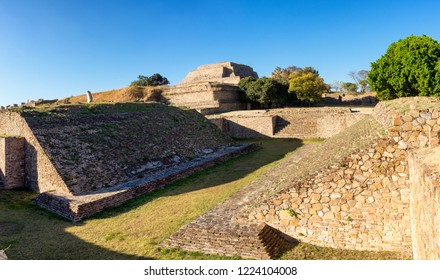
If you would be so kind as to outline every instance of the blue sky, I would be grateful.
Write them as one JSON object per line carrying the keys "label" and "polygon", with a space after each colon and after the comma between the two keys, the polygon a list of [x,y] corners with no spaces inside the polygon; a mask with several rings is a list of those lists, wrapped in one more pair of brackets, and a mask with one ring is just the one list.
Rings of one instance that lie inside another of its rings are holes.
{"label": "blue sky", "polygon": [[389,44],[412,34],[419,35],[425,34],[440,41],[440,1],[432,0],[342,1],[307,1],[303,0],[277,1],[242,0],[230,1],[207,0],[203,1],[57,0],[0,0],[0,106],[41,98],[48,99],[61,98],[84,93],[88,90],[93,92],[125,87],[139,75],[163,74],[174,84],[179,83],[187,73],[200,65],[224,61],[230,61],[250,65],[261,76],[268,76],[276,66],[285,67],[292,65],[300,67],[314,66],[327,83],[338,81],[350,81],[349,71],[369,69],[370,63],[384,54]]}

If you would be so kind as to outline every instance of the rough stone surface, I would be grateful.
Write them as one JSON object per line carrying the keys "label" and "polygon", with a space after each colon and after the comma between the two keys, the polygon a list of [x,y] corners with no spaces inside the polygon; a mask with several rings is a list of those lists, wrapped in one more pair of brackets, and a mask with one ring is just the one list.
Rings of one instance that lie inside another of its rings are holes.
{"label": "rough stone surface", "polygon": [[413,253],[414,259],[423,259],[440,260],[440,165],[440,146],[432,149],[427,148],[417,151],[411,152],[409,158],[411,190],[410,195],[411,207],[412,235]]}
{"label": "rough stone surface", "polygon": [[199,66],[196,70],[189,72],[188,74],[181,83],[182,84],[209,82],[232,84],[238,85],[240,79],[246,77],[250,76],[258,79],[257,73],[250,67],[246,65],[229,62],[221,62],[223,63],[218,63]]}
{"label": "rough stone surface", "polygon": [[0,188],[9,189],[20,188],[24,187],[25,183],[25,139],[20,137],[14,137],[0,136]]}
{"label": "rough stone surface", "polygon": [[[193,110],[181,110],[177,108],[156,104],[124,104],[68,105],[31,109],[22,108],[16,112],[6,111],[0,112],[0,135],[8,135],[0,137],[1,188],[23,187],[23,185],[35,191],[46,194],[35,200],[41,205],[73,220],[92,214],[108,206],[115,205],[135,196],[163,186],[162,182],[168,182],[223,160],[242,153],[242,151],[233,151],[235,142],[222,133],[208,120]],[[175,169],[177,171],[152,180],[157,182],[139,182],[143,187],[132,190],[120,195],[118,187],[127,183],[151,176],[161,171]],[[86,199],[93,192],[100,193],[92,198]],[[243,152],[250,149],[243,147]],[[95,199],[101,201],[94,204]]]}

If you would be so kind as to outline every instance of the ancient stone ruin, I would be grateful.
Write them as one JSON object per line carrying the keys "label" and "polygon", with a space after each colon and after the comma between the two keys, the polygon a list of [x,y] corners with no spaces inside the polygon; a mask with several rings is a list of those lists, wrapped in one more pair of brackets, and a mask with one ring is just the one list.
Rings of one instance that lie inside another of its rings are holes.
{"label": "ancient stone ruin", "polygon": [[[436,98],[406,98],[397,100],[378,103],[372,116],[367,117],[345,130],[315,147],[309,145],[290,156],[269,172],[215,208],[193,221],[163,243],[164,247],[176,247],[188,250],[230,255],[240,255],[246,258],[268,258],[284,244],[271,245],[269,240],[277,240],[272,234],[258,244],[258,238],[264,234],[259,228],[270,226],[273,233],[277,230],[293,239],[321,246],[360,250],[386,250],[399,252],[417,259],[439,259],[440,237],[438,230],[440,223],[439,187],[440,151],[439,143],[440,131],[440,101]],[[248,250],[245,246],[248,242],[252,245]]]}
{"label": "ancient stone ruin", "polygon": [[242,100],[241,95],[241,91],[238,86],[239,79],[250,76],[258,79],[258,75],[250,66],[229,62],[218,63],[200,66],[195,70],[190,72],[181,83],[175,86],[163,87],[163,95],[172,105],[183,106],[195,109],[204,114],[209,114],[237,110],[245,109],[245,105]]}
{"label": "ancient stone ruin", "polygon": [[185,84],[204,83],[209,82],[227,84],[231,84],[238,85],[241,78],[244,78],[249,76],[258,79],[258,74],[250,67],[246,65],[229,62],[221,62],[223,63],[218,63],[199,66],[196,70],[190,71],[181,83],[181,85]]}
{"label": "ancient stone ruin", "polygon": [[8,189],[26,187],[41,194],[34,200],[37,204],[71,220],[76,221],[100,211],[107,207],[118,205],[129,199],[162,187],[168,183],[232,157],[256,149],[253,145],[239,145],[223,134],[212,124],[198,113],[192,110],[184,110],[159,104],[123,103],[125,104],[99,104],[91,106],[76,105],[56,106],[47,108],[23,109],[17,112],[7,110],[0,112],[0,174],[1,188]]}

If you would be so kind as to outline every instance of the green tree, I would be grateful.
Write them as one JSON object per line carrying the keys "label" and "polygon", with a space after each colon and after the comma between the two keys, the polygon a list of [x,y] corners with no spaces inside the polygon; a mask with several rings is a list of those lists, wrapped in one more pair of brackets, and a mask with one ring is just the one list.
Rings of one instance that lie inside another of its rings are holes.
{"label": "green tree", "polygon": [[288,92],[295,94],[299,100],[303,101],[312,102],[316,102],[322,100],[322,95],[326,88],[325,84],[323,79],[317,75],[315,71],[308,71],[313,69],[313,68],[306,71],[301,71],[293,72],[289,77],[290,83]]}
{"label": "green tree", "polygon": [[281,83],[274,79],[265,77],[259,79],[255,79],[251,77],[247,77],[240,80],[239,87],[245,92],[247,100],[254,102],[269,104],[269,108],[272,103],[283,105],[286,103],[287,97],[287,86]]}
{"label": "green tree", "polygon": [[169,82],[167,78],[157,73],[156,73],[151,76],[150,77],[141,75],[138,76],[138,80],[134,81],[129,85],[131,86],[154,86],[165,85],[169,84]]}
{"label": "green tree", "polygon": [[368,75],[368,80],[369,84],[377,93],[377,97],[382,100],[386,100],[408,96],[428,96],[432,95],[436,96],[440,96],[440,44],[435,40],[425,35],[421,36],[412,35],[393,43],[389,46],[385,54],[375,62],[371,63],[371,70]]}

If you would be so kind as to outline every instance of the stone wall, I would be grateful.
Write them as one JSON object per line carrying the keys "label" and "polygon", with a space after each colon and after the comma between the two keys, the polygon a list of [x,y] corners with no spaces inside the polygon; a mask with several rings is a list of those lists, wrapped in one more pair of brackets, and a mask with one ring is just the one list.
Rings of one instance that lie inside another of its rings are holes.
{"label": "stone wall", "polygon": [[[440,218],[438,208],[438,184],[437,172],[440,155],[438,148],[428,148],[438,146],[440,101],[438,98],[405,98],[381,103],[374,110],[373,116],[386,128],[387,133],[386,137],[374,140],[368,148],[355,152],[337,165],[333,165],[307,177],[292,182],[290,187],[284,192],[273,196],[251,212],[250,219],[264,222],[299,240],[318,245],[340,248],[364,250],[382,250],[399,251],[406,255],[414,254],[416,259],[438,259]],[[417,150],[426,146],[427,150]]]}
{"label": "stone wall", "polygon": [[25,186],[25,139],[20,137],[16,137],[0,136],[0,180],[2,181],[2,185],[0,188],[10,189],[17,188],[21,188]]}
{"label": "stone wall", "polygon": [[205,83],[189,84],[181,84],[176,86],[162,87],[162,96],[171,104],[177,106],[181,106],[195,109],[204,114],[211,114],[244,109],[245,105],[241,99],[242,94],[238,86],[225,84],[220,84],[209,82],[203,82]]}
{"label": "stone wall", "polygon": [[264,222],[299,240],[317,245],[347,249],[366,250],[380,250],[401,251],[407,254],[411,253],[411,237],[409,207],[410,192],[408,182],[408,164],[406,160],[406,151],[398,149],[396,144],[384,139],[375,142],[368,148],[352,154],[339,166],[333,166],[293,183],[289,190],[268,200],[254,211],[250,218]]}
{"label": "stone wall", "polygon": [[25,169],[26,173],[25,180],[25,186],[30,189],[38,192],[53,191],[57,191],[65,193],[71,193],[55,168],[47,154],[41,146],[25,119],[18,113],[9,111],[2,111],[0,114],[0,134],[17,137],[21,137],[25,139],[24,147],[25,151]]}
{"label": "stone wall", "polygon": [[409,159],[411,190],[411,210],[413,255],[414,259],[427,259],[440,260],[440,146],[432,149],[427,148],[410,153]]}
{"label": "stone wall", "polygon": [[253,138],[273,137],[274,133],[274,129],[276,124],[276,117],[272,116],[264,116],[246,117],[239,116],[235,117],[219,118],[214,118],[210,119],[213,123],[217,125],[223,132],[232,137],[240,139]]}
{"label": "stone wall", "polygon": [[351,113],[349,108],[336,108],[296,108],[276,109],[261,111],[245,111],[235,112],[211,116],[208,116],[223,132],[234,138],[249,138],[272,137],[307,138],[328,138],[335,135],[346,128],[364,118],[367,114]]}
{"label": "stone wall", "polygon": [[374,109],[374,114],[378,120],[382,123],[384,127],[388,129],[388,135],[393,138],[395,142],[398,142],[400,148],[406,149],[411,148],[433,147],[438,146],[440,133],[440,102],[438,98],[418,97],[408,97],[406,98],[401,98],[397,101],[381,101]]}

